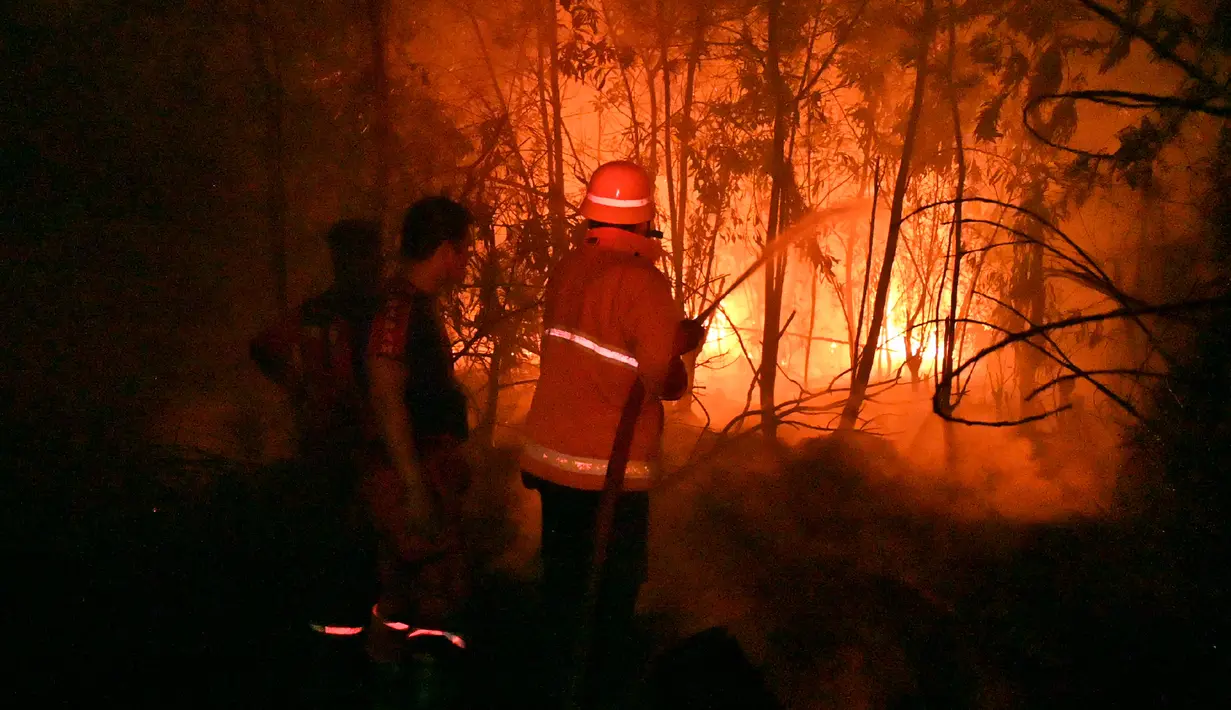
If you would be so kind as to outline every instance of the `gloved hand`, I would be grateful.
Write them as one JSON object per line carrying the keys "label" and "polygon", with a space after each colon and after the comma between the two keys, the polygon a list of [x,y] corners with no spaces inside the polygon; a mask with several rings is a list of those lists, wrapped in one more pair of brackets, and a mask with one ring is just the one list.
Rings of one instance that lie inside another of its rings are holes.
{"label": "gloved hand", "polygon": [[688,377],[686,369],[681,359],[677,357],[672,360],[669,367],[662,394],[661,399],[665,401],[677,401],[682,398],[687,389]]}
{"label": "gloved hand", "polygon": [[705,341],[706,329],[700,321],[693,319],[686,319],[681,322],[677,331],[675,346],[677,356],[694,351]]}

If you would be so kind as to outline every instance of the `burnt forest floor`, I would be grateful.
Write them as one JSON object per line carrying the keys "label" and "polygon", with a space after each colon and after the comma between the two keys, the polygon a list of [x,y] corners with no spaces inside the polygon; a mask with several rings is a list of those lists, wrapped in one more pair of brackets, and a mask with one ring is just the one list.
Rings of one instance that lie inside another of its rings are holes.
{"label": "burnt forest floor", "polygon": [[[708,627],[725,626],[786,708],[900,708],[1231,707],[1226,564],[1213,564],[1194,537],[1178,542],[1156,527],[1085,520],[1030,525],[996,518],[960,521],[903,494],[901,487],[861,472],[867,461],[892,457],[885,450],[831,440],[802,446],[778,464],[738,465],[740,451],[653,500],[651,578],[642,598],[647,655]],[[8,468],[16,473],[5,537],[16,600],[10,604],[10,692],[42,697],[8,707],[94,706],[163,707],[307,707],[359,682],[361,668],[317,663],[293,596],[292,548],[304,544],[296,481],[286,467],[254,467],[218,459],[189,459],[173,451],[80,449],[67,445],[27,450]],[[533,707],[539,670],[534,650],[540,625],[533,587],[533,508],[506,453],[493,453],[471,509],[470,529],[481,563],[473,638],[475,707]],[[720,671],[695,683],[720,688],[737,680]],[[362,694],[334,702],[334,707],[366,707]]]}

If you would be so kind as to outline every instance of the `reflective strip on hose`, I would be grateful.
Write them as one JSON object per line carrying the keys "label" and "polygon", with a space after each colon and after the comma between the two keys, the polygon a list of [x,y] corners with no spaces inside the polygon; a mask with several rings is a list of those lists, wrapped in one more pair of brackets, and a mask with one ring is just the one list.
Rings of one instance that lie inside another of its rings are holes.
{"label": "reflective strip on hose", "polygon": [[546,331],[546,335],[567,340],[576,344],[614,362],[634,368],[638,368],[638,361],[630,355],[615,349],[601,345],[585,337],[560,328],[550,328]]}
{"label": "reflective strip on hose", "polygon": [[587,199],[592,202],[598,205],[626,208],[648,206],[651,202],[650,198],[632,199],[628,199],[610,198],[587,194]]}
{"label": "reflective strip on hose", "polygon": [[458,648],[462,649],[467,648],[464,640],[458,635],[445,631],[432,629],[418,628],[408,634],[407,638],[413,638],[419,636],[437,636],[445,638]]}
{"label": "reflective strip on hose", "polygon": [[332,626],[327,625],[310,624],[310,628],[317,633],[334,636],[352,636],[362,633],[363,627]]}
{"label": "reflective strip on hose", "polygon": [[[540,461],[560,470],[583,475],[590,475],[603,478],[607,474],[608,460],[604,459],[575,456],[556,451],[528,441],[523,448],[523,456]],[[626,464],[625,475],[630,478],[650,478],[655,467],[648,461],[630,461]]]}

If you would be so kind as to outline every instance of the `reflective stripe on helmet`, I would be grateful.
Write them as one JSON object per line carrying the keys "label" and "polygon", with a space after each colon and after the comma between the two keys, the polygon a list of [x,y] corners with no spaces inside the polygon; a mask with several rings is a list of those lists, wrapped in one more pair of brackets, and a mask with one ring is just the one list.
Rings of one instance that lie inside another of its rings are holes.
{"label": "reflective stripe on helmet", "polygon": [[586,187],[586,198],[581,205],[581,214],[592,221],[623,225],[637,224],[652,221],[655,216],[654,200],[655,184],[643,167],[628,161],[613,161],[600,166],[591,177]]}
{"label": "reflective stripe on helmet", "polygon": [[546,331],[546,335],[567,340],[591,351],[609,360],[636,369],[639,364],[637,360],[629,354],[613,348],[599,344],[583,336],[560,328],[550,328]]}
{"label": "reflective stripe on helmet", "polygon": [[[606,477],[609,460],[569,455],[531,442],[526,442],[523,449],[524,456],[547,464],[555,468],[577,474]],[[630,478],[651,478],[655,466],[649,461],[630,461],[626,464],[625,475]]]}
{"label": "reflective stripe on helmet", "polygon": [[641,207],[651,204],[650,198],[632,199],[624,199],[603,197],[591,194],[587,194],[587,199],[596,204],[613,207]]}

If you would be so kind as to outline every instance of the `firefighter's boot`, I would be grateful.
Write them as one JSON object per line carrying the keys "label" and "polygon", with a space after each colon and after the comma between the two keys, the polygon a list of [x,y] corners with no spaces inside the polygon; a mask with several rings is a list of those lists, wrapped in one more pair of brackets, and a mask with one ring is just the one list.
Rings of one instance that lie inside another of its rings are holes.
{"label": "firefighter's boot", "polygon": [[366,664],[364,649],[364,628],[360,625],[328,625],[314,624],[305,625],[301,632],[304,666],[302,671],[304,680],[300,690],[303,697],[301,707],[337,707],[353,705],[353,699],[362,691],[363,671]]}
{"label": "firefighter's boot", "polygon": [[410,639],[397,662],[373,662],[372,710],[461,710],[466,707],[464,680],[465,652],[444,638],[432,637]]}
{"label": "firefighter's boot", "polygon": [[410,706],[418,710],[459,710],[465,706],[465,682],[468,657],[462,640],[454,634],[441,632],[432,632],[409,637],[406,650],[407,660],[406,665]]}

